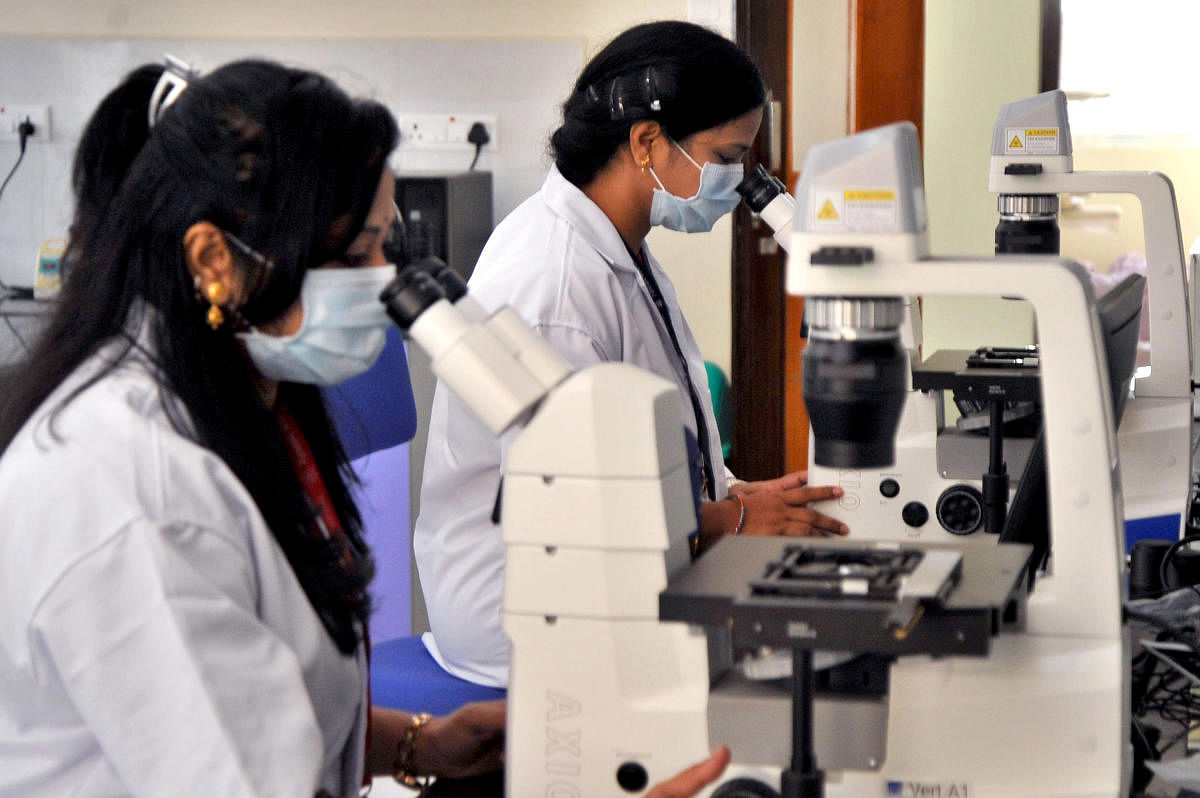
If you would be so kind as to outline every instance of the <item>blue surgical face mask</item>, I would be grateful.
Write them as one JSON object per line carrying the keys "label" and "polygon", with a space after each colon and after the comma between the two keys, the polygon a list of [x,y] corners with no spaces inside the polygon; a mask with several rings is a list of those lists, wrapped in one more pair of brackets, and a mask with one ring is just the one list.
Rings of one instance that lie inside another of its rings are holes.
{"label": "blue surgical face mask", "polygon": [[671,142],[701,173],[699,186],[695,195],[689,198],[681,198],[667,191],[652,168],[648,169],[659,186],[653,193],[650,220],[651,225],[688,233],[709,231],[718,219],[733,210],[741,200],[735,189],[743,178],[743,165],[739,163],[723,165],[707,162],[701,167],[677,142]]}
{"label": "blue surgical face mask", "polygon": [[273,336],[255,329],[238,335],[261,376],[276,380],[321,385],[335,385],[364,372],[372,366],[384,347],[390,322],[379,295],[396,274],[395,265],[369,267],[309,269],[304,276],[300,295],[303,317],[299,330],[288,336]]}

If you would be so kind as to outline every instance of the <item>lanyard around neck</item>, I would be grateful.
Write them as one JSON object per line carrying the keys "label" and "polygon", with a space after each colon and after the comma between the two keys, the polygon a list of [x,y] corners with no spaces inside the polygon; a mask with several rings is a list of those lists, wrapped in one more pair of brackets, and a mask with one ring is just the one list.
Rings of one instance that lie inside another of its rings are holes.
{"label": "lanyard around neck", "polygon": [[670,339],[683,371],[696,422],[698,444],[701,456],[703,484],[703,490],[709,500],[715,500],[715,490],[714,473],[710,457],[708,428],[700,399],[691,376],[688,362],[682,351],[670,314],[666,301],[643,253],[629,250],[630,254],[641,275],[654,304],[666,327]]}

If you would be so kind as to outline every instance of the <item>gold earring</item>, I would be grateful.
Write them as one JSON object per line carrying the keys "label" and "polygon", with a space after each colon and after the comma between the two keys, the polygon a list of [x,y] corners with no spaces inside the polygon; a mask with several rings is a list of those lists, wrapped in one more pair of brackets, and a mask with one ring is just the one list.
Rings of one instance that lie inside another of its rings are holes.
{"label": "gold earring", "polygon": [[224,284],[215,281],[208,284],[205,288],[205,293],[210,305],[206,317],[207,322],[214,331],[220,328],[226,319],[221,307],[228,299],[228,292]]}
{"label": "gold earring", "polygon": [[639,165],[642,173],[644,174],[646,173],[651,161],[650,155],[648,153],[639,161]]}

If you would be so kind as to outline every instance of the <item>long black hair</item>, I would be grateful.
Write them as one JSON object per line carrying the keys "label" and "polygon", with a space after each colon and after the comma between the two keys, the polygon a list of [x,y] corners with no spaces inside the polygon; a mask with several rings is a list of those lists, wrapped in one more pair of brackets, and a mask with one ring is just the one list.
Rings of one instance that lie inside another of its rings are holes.
{"label": "long black hair", "polygon": [[[342,652],[353,652],[370,607],[366,589],[374,568],[361,534],[361,519],[349,491],[354,479],[316,387],[283,382],[277,396],[302,428],[354,556],[346,556],[345,543],[326,541],[316,530],[311,506],[292,465],[275,416],[256,389],[254,372],[228,324],[214,332],[205,322],[206,303],[199,299],[184,259],[183,236],[193,223],[207,220],[269,258],[273,266],[238,311],[249,325],[276,319],[297,300],[305,271],[340,257],[362,228],[399,132],[390,113],[378,103],[353,100],[323,76],[265,61],[238,61],[194,80],[151,130],[145,115],[161,66],[139,67],[99,105],[81,140],[72,175],[78,201],[67,250],[68,272],[58,306],[46,330],[10,382],[0,410],[0,453],[59,384],[106,342],[123,341],[119,356],[107,368],[132,357],[145,360],[161,385],[174,428],[217,454],[248,489],[320,618]],[[153,347],[137,346],[136,336],[147,327]],[[251,273],[255,265],[235,254],[238,264]]]}
{"label": "long black hair", "polygon": [[701,26],[681,21],[661,21],[635,26],[618,35],[586,64],[563,108],[563,123],[551,136],[550,147],[558,169],[573,185],[586,186],[608,164],[621,145],[628,142],[631,125],[644,118],[658,121],[670,137],[679,142],[691,135],[728,122],[765,103],[766,92],[762,76],[749,56],[726,38]]}

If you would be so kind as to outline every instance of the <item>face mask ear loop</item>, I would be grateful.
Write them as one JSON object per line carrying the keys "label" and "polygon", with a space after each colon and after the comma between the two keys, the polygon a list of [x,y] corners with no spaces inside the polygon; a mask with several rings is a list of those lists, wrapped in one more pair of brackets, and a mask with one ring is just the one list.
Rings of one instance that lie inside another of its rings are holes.
{"label": "face mask ear loop", "polygon": [[701,165],[695,161],[679,143],[673,139],[671,139],[673,144],[685,157],[689,162],[699,170],[704,171]]}
{"label": "face mask ear loop", "polygon": [[664,185],[658,177],[653,168],[648,165],[647,170],[653,178],[658,185],[659,188],[664,191],[668,191],[667,190]]}
{"label": "face mask ear loop", "polygon": [[649,172],[661,190],[666,191],[666,188],[658,177],[650,163],[651,159],[648,150],[646,154],[641,160],[637,161],[637,163],[643,174]]}

